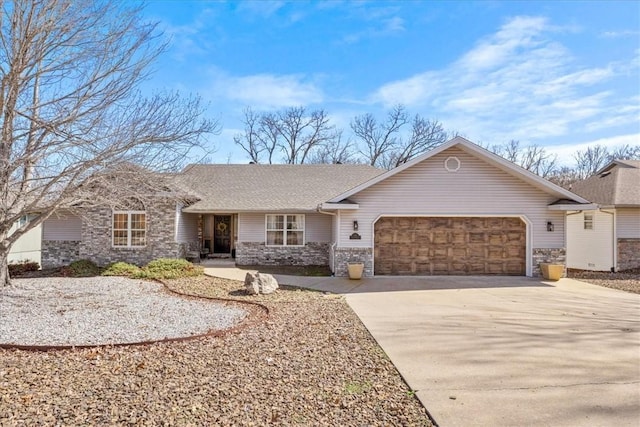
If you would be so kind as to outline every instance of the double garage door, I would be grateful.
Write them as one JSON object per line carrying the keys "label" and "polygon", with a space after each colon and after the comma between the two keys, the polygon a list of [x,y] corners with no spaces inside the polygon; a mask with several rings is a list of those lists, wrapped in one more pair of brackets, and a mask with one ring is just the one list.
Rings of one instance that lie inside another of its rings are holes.
{"label": "double garage door", "polygon": [[526,225],[521,219],[510,217],[382,217],[375,223],[375,245],[374,274],[379,275],[526,275]]}

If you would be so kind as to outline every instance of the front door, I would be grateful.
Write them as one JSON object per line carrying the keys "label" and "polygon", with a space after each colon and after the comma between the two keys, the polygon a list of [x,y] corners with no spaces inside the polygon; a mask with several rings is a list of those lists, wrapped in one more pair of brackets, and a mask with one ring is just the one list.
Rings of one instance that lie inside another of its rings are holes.
{"label": "front door", "polygon": [[224,254],[229,254],[231,251],[231,215],[224,215],[220,216],[216,215],[214,218],[214,247],[213,253]]}

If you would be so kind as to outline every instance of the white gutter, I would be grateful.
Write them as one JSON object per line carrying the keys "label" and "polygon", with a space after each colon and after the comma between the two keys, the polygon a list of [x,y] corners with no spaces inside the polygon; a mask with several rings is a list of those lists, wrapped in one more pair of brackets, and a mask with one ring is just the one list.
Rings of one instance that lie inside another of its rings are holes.
{"label": "white gutter", "polygon": [[[330,249],[331,253],[330,253],[330,265],[331,272],[335,274],[335,255],[332,255],[331,254],[332,253],[335,254],[335,249],[337,245],[337,242],[332,242]],[[316,209],[318,213],[332,216],[337,217],[339,213],[335,212],[330,212],[322,210],[322,208],[324,204],[319,204]],[[338,228],[339,226],[339,220],[337,226]],[[332,238],[334,234],[332,232]]]}
{"label": "white gutter", "polygon": [[319,209],[343,210],[355,210],[359,209],[359,204],[355,203],[346,204],[344,203],[333,203],[327,202],[329,203],[323,203],[319,205]]}

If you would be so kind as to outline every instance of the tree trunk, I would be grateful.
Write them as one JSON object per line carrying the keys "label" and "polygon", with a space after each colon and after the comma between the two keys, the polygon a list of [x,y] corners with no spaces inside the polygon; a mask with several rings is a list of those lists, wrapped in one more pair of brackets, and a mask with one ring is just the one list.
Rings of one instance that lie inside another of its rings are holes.
{"label": "tree trunk", "polygon": [[8,251],[0,251],[0,288],[11,285],[11,282],[8,267]]}

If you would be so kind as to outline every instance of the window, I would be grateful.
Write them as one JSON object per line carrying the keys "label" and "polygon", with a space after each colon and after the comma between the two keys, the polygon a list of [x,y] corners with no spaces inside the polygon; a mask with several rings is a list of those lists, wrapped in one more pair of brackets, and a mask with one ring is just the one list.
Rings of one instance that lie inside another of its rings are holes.
{"label": "window", "polygon": [[594,226],[594,222],[593,213],[589,213],[585,212],[584,215],[584,229],[587,230],[593,230]]}
{"label": "window", "polygon": [[304,226],[305,215],[266,215],[266,244],[269,246],[304,246]]}
{"label": "window", "polygon": [[119,211],[113,213],[113,247],[141,247],[146,245],[146,213],[143,211]]}

